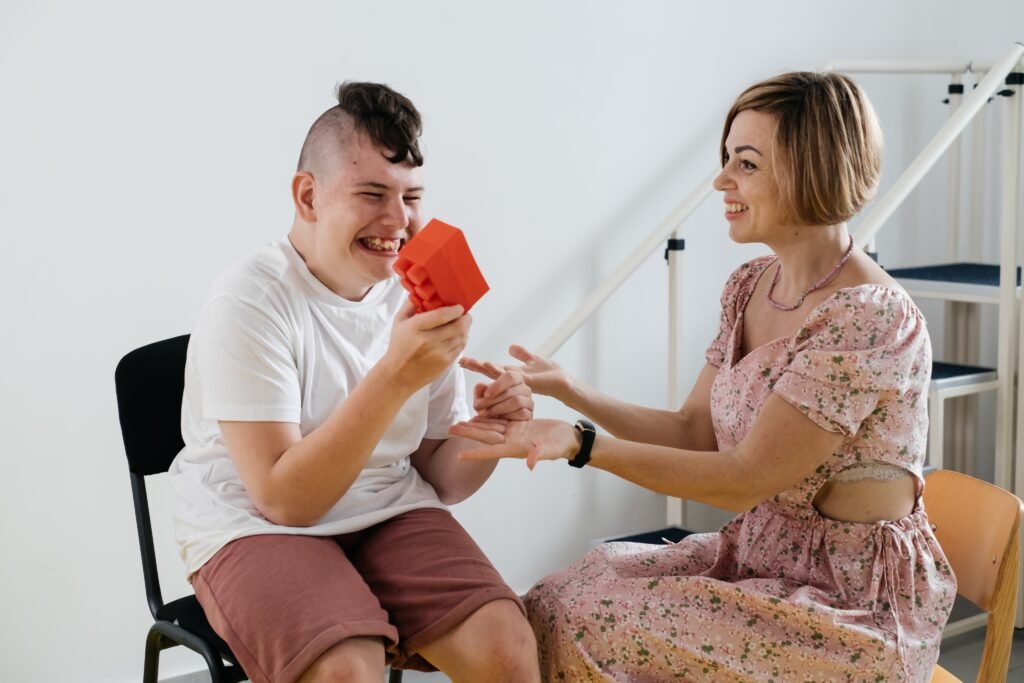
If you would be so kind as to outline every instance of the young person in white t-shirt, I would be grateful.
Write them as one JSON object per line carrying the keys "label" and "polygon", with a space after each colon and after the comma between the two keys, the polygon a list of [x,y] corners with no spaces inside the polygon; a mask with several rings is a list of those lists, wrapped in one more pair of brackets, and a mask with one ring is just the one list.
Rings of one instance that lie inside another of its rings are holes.
{"label": "young person in white t-shirt", "polygon": [[[291,187],[296,216],[287,238],[263,247],[225,272],[214,285],[194,330],[188,352],[182,424],[185,447],[172,466],[177,535],[189,577],[213,627],[228,643],[253,682],[381,681],[386,661],[401,668],[441,669],[455,681],[539,681],[535,644],[520,601],[445,507],[476,492],[492,472],[495,463],[459,461],[458,452],[479,444],[448,436],[449,427],[468,418],[462,370],[454,362],[465,347],[471,321],[458,305],[416,315],[391,269],[401,245],[421,228],[420,115],[409,100],[382,84],[347,83],[338,88],[338,103],[318,118],[307,135]],[[491,415],[529,419],[533,402],[521,378],[511,376],[474,402]]]}

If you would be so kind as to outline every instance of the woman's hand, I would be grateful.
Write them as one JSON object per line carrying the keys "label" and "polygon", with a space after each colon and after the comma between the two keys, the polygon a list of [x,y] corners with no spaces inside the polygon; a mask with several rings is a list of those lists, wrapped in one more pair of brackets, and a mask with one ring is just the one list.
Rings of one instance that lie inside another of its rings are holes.
{"label": "woman's hand", "polygon": [[485,460],[505,458],[525,458],[531,471],[540,460],[572,459],[579,450],[581,443],[578,431],[570,425],[562,421],[545,419],[537,420],[505,420],[477,417],[470,421],[453,425],[448,431],[453,435],[475,440],[488,445],[459,452],[458,458],[464,460]]}
{"label": "woman's hand", "polygon": [[515,367],[501,371],[490,385],[480,384],[475,385],[473,406],[479,416],[512,420],[530,420],[533,416],[534,403],[531,390],[525,381],[523,373]]}
{"label": "woman's hand", "polygon": [[483,374],[493,380],[497,379],[505,372],[514,370],[520,372],[527,386],[535,393],[550,396],[564,403],[568,398],[573,386],[572,380],[564,370],[551,360],[533,354],[520,345],[512,345],[509,349],[509,354],[523,364],[519,365],[507,365],[501,366],[488,361],[481,361],[467,357],[461,359],[460,364],[463,368]]}

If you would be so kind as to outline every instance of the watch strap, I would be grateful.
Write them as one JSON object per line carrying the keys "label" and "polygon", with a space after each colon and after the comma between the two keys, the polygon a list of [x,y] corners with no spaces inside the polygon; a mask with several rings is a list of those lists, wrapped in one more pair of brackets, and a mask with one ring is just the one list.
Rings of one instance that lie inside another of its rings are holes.
{"label": "watch strap", "polygon": [[573,427],[581,434],[581,444],[577,454],[567,462],[571,467],[581,468],[590,461],[592,448],[596,437],[596,429],[593,423],[585,419],[580,418]]}

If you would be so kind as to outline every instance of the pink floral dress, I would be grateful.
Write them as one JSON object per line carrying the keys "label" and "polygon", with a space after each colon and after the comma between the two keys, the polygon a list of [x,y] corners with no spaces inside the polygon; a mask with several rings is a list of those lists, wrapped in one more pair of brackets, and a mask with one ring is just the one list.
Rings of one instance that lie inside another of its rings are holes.
{"label": "pink floral dress", "polygon": [[[769,342],[738,359],[744,309],[758,278],[773,259],[769,256],[745,264],[731,276],[723,293],[721,331],[706,353],[708,361],[719,368],[712,391],[712,413],[719,449],[731,449],[746,435],[771,392],[795,405],[818,425],[846,436],[840,448],[800,483],[734,518],[717,533],[696,534],[664,547],[625,543],[602,545],[570,567],[539,582],[525,598],[530,619],[538,638],[542,672],[547,681],[772,681],[779,683],[818,681],[927,681],[938,654],[940,637],[956,593],[955,578],[931,530],[920,497],[927,430],[926,395],[930,369],[930,344],[922,315],[903,290],[869,284],[840,290],[812,311],[796,335]],[[899,465],[918,477],[918,500],[913,512],[903,519],[873,523],[841,522],[821,516],[811,503],[826,480],[847,468],[872,461]]]}

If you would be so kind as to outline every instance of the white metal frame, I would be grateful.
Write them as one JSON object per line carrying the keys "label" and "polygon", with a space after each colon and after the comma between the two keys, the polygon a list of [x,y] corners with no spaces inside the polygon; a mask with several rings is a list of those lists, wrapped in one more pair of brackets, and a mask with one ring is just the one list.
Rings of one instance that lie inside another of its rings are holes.
{"label": "white metal frame", "polygon": [[944,449],[945,401],[950,398],[968,396],[997,389],[999,385],[998,379],[982,383],[948,388],[932,389],[929,393],[929,446],[928,463],[936,468],[943,469],[945,465]]}

